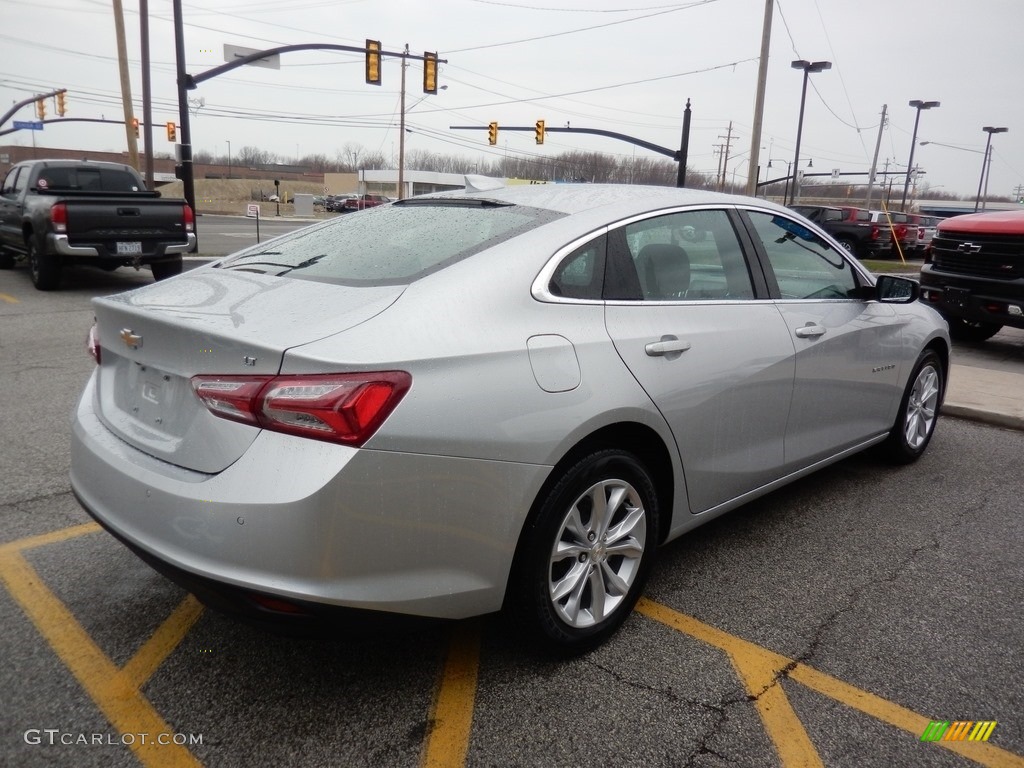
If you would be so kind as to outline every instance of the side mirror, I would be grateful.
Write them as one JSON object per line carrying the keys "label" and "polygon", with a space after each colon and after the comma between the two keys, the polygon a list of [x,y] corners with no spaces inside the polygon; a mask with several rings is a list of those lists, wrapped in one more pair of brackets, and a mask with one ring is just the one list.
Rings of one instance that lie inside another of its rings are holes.
{"label": "side mirror", "polygon": [[880,275],[876,282],[873,299],[885,303],[905,304],[912,303],[920,298],[920,286],[918,282],[907,278],[890,275]]}

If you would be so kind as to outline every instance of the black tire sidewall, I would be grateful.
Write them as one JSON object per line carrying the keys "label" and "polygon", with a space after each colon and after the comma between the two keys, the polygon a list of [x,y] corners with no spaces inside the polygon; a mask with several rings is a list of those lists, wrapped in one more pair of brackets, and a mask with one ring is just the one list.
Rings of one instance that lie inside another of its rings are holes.
{"label": "black tire sidewall", "polygon": [[[650,474],[636,457],[624,451],[610,449],[592,453],[574,464],[544,496],[531,526],[524,532],[525,542],[514,588],[519,592],[512,601],[536,638],[549,650],[573,653],[589,650],[615,632],[630,614],[643,589],[656,555],[658,540],[658,499]],[[596,483],[608,479],[617,479],[629,482],[640,496],[644,505],[646,526],[645,549],[638,571],[627,596],[611,615],[592,627],[577,628],[567,625],[558,615],[551,601],[548,583],[551,551],[567,513],[579,496]]]}
{"label": "black tire sidewall", "polygon": [[[939,407],[943,399],[946,383],[945,370],[937,353],[932,350],[925,350],[919,358],[908,381],[901,403],[896,423],[886,443],[888,457],[897,463],[909,463],[918,459],[926,450],[933,436],[938,423]],[[923,443],[916,448],[910,446],[906,439],[905,434],[910,398],[915,385],[922,371],[929,366],[935,369],[939,379],[939,395],[935,417],[930,430]]]}
{"label": "black tire sidewall", "polygon": [[180,255],[175,259],[157,262],[150,265],[155,281],[159,281],[181,274],[183,270],[183,260]]}
{"label": "black tire sidewall", "polygon": [[54,290],[59,286],[61,275],[61,266],[57,256],[48,254],[39,250],[30,237],[26,242],[26,257],[32,282],[37,289],[45,291]]}

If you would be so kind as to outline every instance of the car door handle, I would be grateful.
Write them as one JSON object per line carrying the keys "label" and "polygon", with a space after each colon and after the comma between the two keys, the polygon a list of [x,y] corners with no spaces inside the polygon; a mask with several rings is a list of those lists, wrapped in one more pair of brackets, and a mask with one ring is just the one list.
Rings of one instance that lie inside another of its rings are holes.
{"label": "car door handle", "polygon": [[802,338],[812,338],[819,337],[825,334],[827,329],[823,326],[812,323],[807,323],[806,325],[795,330],[795,336]]}
{"label": "car door handle", "polygon": [[691,348],[691,343],[674,337],[664,337],[659,342],[652,342],[645,345],[645,351],[648,356],[663,356],[681,353]]}

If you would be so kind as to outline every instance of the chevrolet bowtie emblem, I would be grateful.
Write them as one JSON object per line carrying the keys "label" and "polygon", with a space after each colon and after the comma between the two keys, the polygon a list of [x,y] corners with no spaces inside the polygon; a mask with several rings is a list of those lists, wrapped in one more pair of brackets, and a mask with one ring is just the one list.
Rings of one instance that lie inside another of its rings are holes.
{"label": "chevrolet bowtie emblem", "polygon": [[980,251],[982,246],[971,242],[965,242],[960,244],[957,248],[958,251],[971,254],[976,253]]}
{"label": "chevrolet bowtie emblem", "polygon": [[122,341],[131,349],[137,349],[141,347],[143,342],[143,337],[140,335],[134,334],[132,330],[127,328],[121,330],[119,335]]}

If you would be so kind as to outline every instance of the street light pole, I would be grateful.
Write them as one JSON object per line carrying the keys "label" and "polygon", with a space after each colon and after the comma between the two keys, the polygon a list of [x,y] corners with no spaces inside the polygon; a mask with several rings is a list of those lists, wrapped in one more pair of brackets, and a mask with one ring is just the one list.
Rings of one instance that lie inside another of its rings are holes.
{"label": "street light pole", "polygon": [[916,115],[911,144],[910,155],[908,162],[907,171],[901,204],[901,210],[906,212],[906,202],[911,176],[913,172],[913,161],[920,116],[922,110],[939,107],[940,101],[931,101],[911,100],[907,105],[916,108]]}
{"label": "street light pole", "polygon": [[[800,149],[802,134],[802,125],[804,117],[806,93],[809,76],[812,72],[820,72],[831,68],[832,63],[828,61],[809,62],[804,59],[791,62],[792,68],[803,70],[803,79],[796,142],[794,161],[792,166],[794,170],[799,167]],[[795,195],[796,181],[794,178],[793,191]],[[787,201],[783,203],[792,202],[792,197]]]}
{"label": "street light pole", "polygon": [[[987,126],[982,129],[988,134],[982,166],[981,179],[980,177],[978,192],[974,209],[974,212],[978,212],[982,197],[982,188],[983,184],[986,180],[986,172],[989,161],[989,155],[991,148],[992,135],[995,133],[1003,133],[1008,131],[1008,127],[995,127]],[[986,198],[987,196],[987,184],[986,186]]]}

